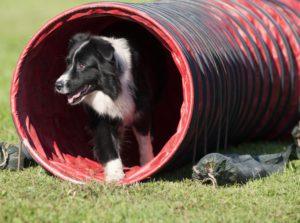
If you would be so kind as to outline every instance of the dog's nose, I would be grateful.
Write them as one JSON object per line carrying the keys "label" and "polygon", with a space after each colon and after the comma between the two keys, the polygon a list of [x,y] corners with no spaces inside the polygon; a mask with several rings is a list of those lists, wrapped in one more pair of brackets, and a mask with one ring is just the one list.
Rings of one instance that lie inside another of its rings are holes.
{"label": "dog's nose", "polygon": [[55,89],[58,93],[59,92],[63,89],[64,85],[63,81],[57,81],[55,84]]}

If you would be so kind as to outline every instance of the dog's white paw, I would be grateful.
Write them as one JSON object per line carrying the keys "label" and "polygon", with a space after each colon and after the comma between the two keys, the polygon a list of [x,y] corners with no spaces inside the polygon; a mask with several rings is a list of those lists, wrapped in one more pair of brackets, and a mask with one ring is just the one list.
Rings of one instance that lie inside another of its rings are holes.
{"label": "dog's white paw", "polygon": [[123,169],[123,165],[122,164],[121,159],[116,159],[108,162],[105,166],[105,181],[108,182],[116,182],[122,180],[125,176]]}

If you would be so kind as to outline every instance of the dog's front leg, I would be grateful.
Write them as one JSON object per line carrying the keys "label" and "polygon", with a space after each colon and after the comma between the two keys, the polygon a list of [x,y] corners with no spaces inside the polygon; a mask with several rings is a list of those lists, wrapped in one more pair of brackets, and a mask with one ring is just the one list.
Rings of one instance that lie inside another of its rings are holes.
{"label": "dog's front leg", "polygon": [[96,128],[94,153],[97,160],[104,166],[105,180],[108,182],[114,182],[123,179],[125,175],[123,171],[123,167],[122,162],[120,158],[120,134],[118,133],[118,129],[121,123],[117,120],[111,120],[108,118],[101,118]]}

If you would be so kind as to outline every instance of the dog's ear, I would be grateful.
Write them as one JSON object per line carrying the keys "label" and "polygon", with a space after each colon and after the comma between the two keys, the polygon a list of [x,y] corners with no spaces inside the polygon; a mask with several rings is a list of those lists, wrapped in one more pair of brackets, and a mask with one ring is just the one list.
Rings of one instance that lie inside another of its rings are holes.
{"label": "dog's ear", "polygon": [[74,35],[69,41],[69,45],[68,46],[70,50],[75,44],[86,41],[90,39],[91,35],[90,33],[78,33]]}
{"label": "dog's ear", "polygon": [[114,53],[115,51],[112,45],[108,42],[102,39],[95,38],[91,38],[90,43],[92,43],[97,51],[105,60],[109,61],[113,61],[114,57]]}

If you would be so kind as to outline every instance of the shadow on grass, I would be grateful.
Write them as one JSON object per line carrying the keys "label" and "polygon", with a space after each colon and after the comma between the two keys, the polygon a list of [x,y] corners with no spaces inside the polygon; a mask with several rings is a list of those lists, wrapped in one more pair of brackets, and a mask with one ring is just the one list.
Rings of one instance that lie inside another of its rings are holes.
{"label": "shadow on grass", "polygon": [[192,164],[188,164],[184,166],[177,169],[163,171],[155,175],[151,180],[152,181],[166,181],[175,182],[182,181],[188,179],[192,179]]}

